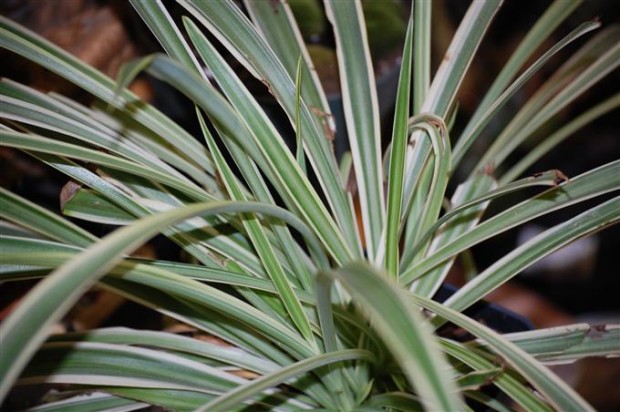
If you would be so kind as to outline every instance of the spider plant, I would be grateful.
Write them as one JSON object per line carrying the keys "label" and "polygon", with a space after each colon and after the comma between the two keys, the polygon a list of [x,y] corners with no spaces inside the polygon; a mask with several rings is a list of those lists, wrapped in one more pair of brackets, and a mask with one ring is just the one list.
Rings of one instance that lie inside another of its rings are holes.
{"label": "spider plant", "polygon": [[[393,127],[387,152],[382,154],[374,75],[359,1],[325,1],[325,9],[335,35],[350,152],[338,164],[330,145],[335,126],[287,1],[256,1],[176,0],[186,13],[177,25],[162,1],[130,1],[166,52],[127,64],[114,81],[33,33],[4,18],[0,19],[0,45],[71,81],[96,99],[89,108],[56,93],[43,93],[8,79],[2,79],[2,146],[21,150],[66,175],[74,184],[62,207],[64,215],[118,227],[103,239],[3,188],[0,193],[3,221],[1,281],[41,278],[0,327],[0,401],[12,387],[37,384],[60,385],[37,410],[134,410],[155,404],[171,410],[467,410],[476,402],[495,410],[592,410],[585,400],[549,370],[545,364],[619,353],[620,329],[611,325],[593,335],[586,324],[501,335],[461,312],[532,264],[573,241],[618,222],[620,218],[619,160],[564,180],[557,170],[524,177],[523,172],[568,136],[620,104],[618,92],[533,144],[530,136],[620,64],[620,29],[586,21],[549,49],[540,49],[580,2],[558,0],[551,5],[522,40],[459,135],[451,130],[458,91],[501,1],[474,1],[462,20],[438,70],[430,75],[431,2],[414,1],[406,35]],[[85,291],[97,285],[229,343],[222,345],[165,332],[111,328],[49,336],[49,327],[62,318]],[[431,300],[457,257],[476,245],[531,220],[587,200],[594,205],[521,245],[480,273],[442,304]],[[556,53],[579,38],[582,44],[504,125],[473,170],[461,181],[453,173],[506,102]],[[143,70],[177,89],[194,103],[202,134],[198,139],[124,87]],[[222,49],[265,85],[291,121],[296,145],[292,150],[225,58]],[[183,262],[131,258],[130,254],[156,234],[166,235],[191,257]],[[483,219],[488,203],[515,192],[538,193]],[[448,321],[467,331],[472,338],[464,342],[437,330]],[[505,159],[527,140],[532,150],[513,165]],[[496,397],[483,389],[496,386]]]}

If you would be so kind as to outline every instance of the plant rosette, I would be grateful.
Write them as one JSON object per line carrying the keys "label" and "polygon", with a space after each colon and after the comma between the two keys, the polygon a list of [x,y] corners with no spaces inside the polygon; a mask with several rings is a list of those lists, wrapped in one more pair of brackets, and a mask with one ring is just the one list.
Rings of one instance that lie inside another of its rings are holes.
{"label": "plant rosette", "polygon": [[[575,241],[620,222],[619,161],[603,164],[566,179],[557,169],[530,175],[531,166],[570,136],[620,105],[620,95],[614,90],[566,123],[548,121],[620,66],[620,30],[587,21],[553,42],[551,37],[580,3],[555,0],[530,28],[461,130],[451,128],[459,89],[501,1],[473,1],[455,33],[439,68],[430,76],[431,1],[414,1],[406,32],[387,150],[381,150],[381,118],[362,4],[358,1],[324,1],[327,21],[333,30],[347,139],[351,150],[337,162],[330,140],[335,130],[327,99],[287,1],[230,1],[176,0],[183,16],[171,16],[167,2],[129,1],[165,51],[124,65],[115,81],[17,23],[0,16],[0,46],[72,82],[95,98],[88,107],[57,93],[45,93],[7,78],[0,81],[2,146],[20,151],[73,180],[71,196],[63,196],[62,217],[5,188],[0,189],[2,281],[38,280],[0,324],[0,399],[13,409],[10,393],[37,385],[48,393],[25,407],[31,410],[136,410],[155,405],[170,410],[468,410],[474,405],[497,410],[594,410],[580,395],[546,366],[590,356],[617,356],[620,352],[620,327],[581,324],[503,334],[462,313],[540,259]],[[218,343],[162,331],[104,327],[75,333],[50,334],[50,327],[61,320],[87,291],[96,285],[214,338]],[[469,280],[442,303],[432,300],[457,259],[468,260],[470,248],[560,209],[571,215],[505,254],[480,272],[468,264]],[[198,138],[125,88],[142,71],[168,84],[193,102],[200,131]],[[223,51],[266,87],[281,107],[296,139],[288,142],[242,80]],[[510,119],[496,115],[539,69],[553,63],[552,57],[580,38],[580,44]],[[131,257],[136,248],[161,234],[180,247],[187,259],[177,261]],[[485,151],[463,175],[454,172],[489,125],[500,128]],[[102,238],[80,227],[69,217],[114,228]],[[463,340],[436,332],[447,324],[464,331]],[[489,215],[487,205],[500,199],[510,203]],[[548,134],[543,140],[529,140],[543,125]],[[512,163],[513,154],[527,143],[528,152]]]}

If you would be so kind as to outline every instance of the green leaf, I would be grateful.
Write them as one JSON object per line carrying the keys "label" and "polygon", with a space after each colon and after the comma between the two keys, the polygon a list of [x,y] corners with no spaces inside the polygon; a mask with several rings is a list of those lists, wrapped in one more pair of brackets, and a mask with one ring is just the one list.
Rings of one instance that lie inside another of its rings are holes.
{"label": "green leaf", "polygon": [[[460,156],[470,147],[473,141],[488,124],[493,120],[494,116],[524,84],[558,52],[565,47],[580,37],[587,33],[600,27],[600,22],[590,22],[583,24],[568,35],[552,47],[517,78],[488,108],[486,112],[477,118],[476,123],[470,120],[468,127],[469,133],[463,134],[459,140],[459,150]],[[455,163],[459,161],[461,157],[455,159]]]}
{"label": "green leaf", "polygon": [[[434,77],[423,104],[420,109],[421,114],[431,113],[441,118],[446,117],[455,98],[457,91],[479,45],[491,21],[501,5],[501,1],[495,0],[472,2],[466,14],[460,24],[453,38],[441,64]],[[417,131],[410,140],[417,142],[412,149],[408,149],[406,167],[405,193],[404,191],[405,204],[409,204],[422,166],[431,148],[431,142],[421,138],[421,131]]]}
{"label": "green leaf", "polygon": [[87,342],[53,342],[44,344],[39,350],[20,378],[18,384],[32,384],[47,380],[58,383],[71,383],[83,385],[114,385],[119,386],[181,389],[207,393],[220,393],[231,389],[245,380],[214,367],[176,355],[150,349],[103,343]]}
{"label": "green leaf", "polygon": [[24,227],[5,220],[0,220],[0,235],[5,236],[13,236],[30,238],[37,239],[41,239],[43,236],[39,234],[34,231]]}
{"label": "green leaf", "polygon": [[413,114],[417,115],[421,113],[421,108],[426,97],[431,83],[431,33],[432,3],[427,1],[417,1],[412,3],[414,18],[413,29],[414,27],[414,44],[413,48],[415,67],[413,82]]}
{"label": "green leaf", "polygon": [[496,262],[472,280],[462,287],[444,302],[446,306],[456,310],[462,311],[535,262],[576,240],[619,222],[620,218],[620,196],[617,196],[570,219],[549,229],[515,249]]}
{"label": "green leaf", "polygon": [[37,205],[0,187],[0,211],[2,217],[50,238],[71,244],[84,247],[89,245],[94,242],[97,238],[84,230]]}
{"label": "green leaf", "polygon": [[396,278],[398,277],[399,243],[401,232],[401,224],[404,172],[405,155],[406,151],[408,134],[408,121],[410,110],[409,106],[411,90],[412,53],[413,37],[413,20],[410,20],[407,30],[396,101],[388,178],[387,213],[385,232],[385,265],[387,273]]}
{"label": "green leaf", "polygon": [[[495,377],[492,383],[501,390],[525,410],[552,412],[553,409],[536,394],[532,392],[530,387],[511,373],[506,372]],[[475,370],[481,371],[493,369],[497,365],[490,361],[487,353],[481,354],[467,346],[447,339],[442,339],[441,342],[442,349],[450,356],[462,362]],[[473,392],[465,392],[465,395],[471,394]]]}
{"label": "green leaf", "polygon": [[137,96],[125,89],[120,95],[115,95],[116,83],[111,79],[50,42],[1,16],[0,17],[0,46],[24,57],[57,74],[130,116],[133,120],[152,132],[180,151],[186,159],[208,170],[212,170],[210,166],[210,161],[204,150],[192,136],[175,123],[150,106],[138,100]]}
{"label": "green leaf", "polygon": [[[128,160],[131,160],[173,176],[181,180],[186,180],[182,173],[165,164],[162,159],[184,171],[201,181],[210,181],[206,174],[193,168],[187,166],[187,161],[180,163],[178,158],[170,150],[161,148],[153,141],[150,145],[144,144],[144,139],[135,141],[127,121],[108,116],[104,121],[96,112],[65,99],[61,101],[21,85],[8,81],[3,81],[0,85],[0,91],[4,95],[2,117],[68,136],[90,147],[92,145],[103,149],[109,153],[117,154]],[[122,127],[110,124],[107,120],[112,118],[123,123]]]}
{"label": "green leaf", "polygon": [[504,337],[545,363],[567,363],[590,356],[618,356],[620,352],[620,327],[616,325],[601,325],[576,324],[550,328],[509,334]]}
{"label": "green leaf", "polygon": [[[74,180],[94,189],[138,218],[151,214],[155,211],[167,210],[181,203],[175,198],[171,203],[150,200],[147,204],[143,204],[133,196],[134,187],[128,188],[119,181],[137,181],[136,175],[123,175],[115,179],[103,178],[85,168],[78,165],[67,159],[60,158],[52,155],[38,154],[36,158],[67,175]],[[165,234],[169,236],[200,262],[208,266],[220,267],[214,260],[214,255],[206,246],[225,256],[230,256],[247,266],[252,268],[256,260],[243,246],[234,241],[233,237],[225,236],[220,236],[210,228],[204,228],[205,222],[200,221],[200,223],[185,222],[172,229],[166,231]],[[198,244],[198,239],[185,232],[194,232],[196,229],[199,233],[207,230],[207,239],[201,238],[202,244]],[[157,196],[163,193],[158,190],[147,190],[145,196]],[[148,181],[138,180],[140,185],[153,186]],[[206,218],[207,221],[211,220],[211,224],[216,224],[217,220]],[[109,169],[107,174],[118,175]],[[170,197],[165,198],[169,201]]]}
{"label": "green leaf", "polygon": [[[4,398],[6,392],[41,342],[45,339],[49,325],[56,321],[65,314],[76,300],[127,253],[131,251],[166,227],[188,218],[203,214],[250,212],[266,213],[291,223],[307,235],[308,233],[304,225],[290,213],[270,205],[263,205],[250,202],[238,203],[228,203],[215,202],[206,204],[194,204],[144,218],[132,225],[121,228],[87,249],[77,257],[63,265],[35,286],[19,305],[0,326],[0,334],[3,338],[3,346],[7,349],[0,352],[0,387],[3,388],[0,398]],[[272,331],[288,341],[299,354],[304,353],[309,354],[308,348],[296,341],[287,329],[271,321]],[[317,248],[316,240],[310,240],[310,247]]]}
{"label": "green leaf", "polygon": [[129,85],[144,69],[150,65],[152,61],[155,56],[151,55],[146,57],[134,60],[121,66],[118,72],[116,79],[116,87],[114,92],[115,96],[118,96],[122,90],[129,86]]}
{"label": "green leaf", "polygon": [[485,341],[497,354],[501,356],[538,390],[546,398],[559,410],[574,410],[593,411],[592,407],[580,397],[577,393],[558,377],[528,354],[489,328],[444,305],[423,297],[412,294],[408,294],[409,299],[416,304],[435,313],[447,321],[452,322]]}
{"label": "green leaf", "polygon": [[135,217],[126,211],[104,197],[94,190],[75,187],[75,191],[71,194],[69,198],[65,199],[62,205],[62,212],[64,215],[88,221],[113,225],[125,225],[134,221]]}
{"label": "green leaf", "polygon": [[[554,170],[514,182],[493,190],[488,190],[497,185],[487,174],[480,174],[468,180],[455,191],[452,200],[458,206],[443,215],[422,237],[419,244],[412,248],[409,256],[414,255],[425,240],[435,235],[426,256],[432,256],[433,252],[460,236],[472,230],[478,223],[481,214],[487,206],[489,200],[526,188],[536,186],[556,186],[560,180],[565,178],[561,172]],[[414,283],[414,290],[418,293],[429,297],[434,295],[447,275],[456,257],[451,258]],[[473,199],[462,204],[463,199]]]}
{"label": "green leaf", "polygon": [[276,372],[260,377],[245,385],[240,385],[235,389],[215,399],[198,409],[198,411],[229,411],[231,407],[241,403],[246,400],[267,389],[278,385],[285,382],[295,376],[323,367],[332,363],[353,360],[372,360],[372,353],[358,349],[351,349],[342,351],[332,352],[311,357],[285,367]]}
{"label": "green leaf", "polygon": [[[449,177],[451,165],[451,151],[449,138],[445,124],[442,119],[432,115],[424,114],[414,117],[410,121],[410,129],[420,128],[424,130],[429,138],[433,149],[433,171],[428,193],[424,193],[425,200],[419,213],[418,222],[418,233],[423,233],[430,228],[437,218],[442,208]],[[422,242],[418,236],[417,238],[411,239],[413,243]],[[427,245],[423,243],[421,247],[425,249]]]}
{"label": "green leaf", "polygon": [[327,274],[336,280],[340,281],[364,314],[369,318],[386,345],[391,351],[409,380],[418,391],[422,403],[427,409],[442,410],[460,410],[462,401],[458,398],[458,393],[449,375],[450,368],[441,355],[431,332],[423,322],[419,313],[408,307],[401,292],[389,283],[383,275],[376,272],[368,266],[360,262],[348,265]]}
{"label": "green leaf", "polygon": [[[275,287],[279,294],[279,299],[286,309],[289,316],[303,337],[309,342],[315,343],[310,324],[300,302],[295,295],[293,287],[287,278],[262,227],[260,222],[255,215],[250,215],[243,219],[245,227],[266,271],[273,282]],[[224,159],[207,127],[201,122],[202,130],[214,160],[215,164],[232,199],[236,201],[247,201],[246,197],[243,193],[232,171]]]}
{"label": "green leaf", "polygon": [[538,48],[548,37],[582,2],[580,0],[568,2],[561,0],[556,0],[545,12],[530,29],[520,43],[516,50],[512,52],[508,61],[503,67],[501,71],[495,78],[492,85],[487,92],[474,113],[465,129],[462,133],[454,149],[455,165],[459,163],[467,149],[470,141],[462,137],[470,134],[471,130],[479,121],[487,110],[506,88],[521,68]]}
{"label": "green leaf", "polygon": [[93,330],[83,333],[74,333],[50,336],[49,342],[93,342],[122,345],[142,346],[173,351],[179,355],[190,354],[199,357],[204,361],[209,360],[215,360],[219,363],[232,366],[262,374],[272,372],[280,368],[277,364],[266,359],[251,354],[237,347],[225,346],[202,340],[165,332],[134,330],[123,327],[119,328],[109,328]]}
{"label": "green leaf", "polygon": [[[257,320],[265,320],[265,315],[261,312],[256,312],[253,307],[248,308],[246,302],[219,294],[211,288],[204,288],[200,283],[188,282],[171,274],[147,268],[147,270],[135,271],[120,278],[104,277],[100,283],[113,292],[144,306],[155,310],[171,318],[222,339],[242,349],[281,364],[288,364],[294,361],[293,357],[280,350],[280,345],[274,347],[272,335],[264,330]],[[159,276],[149,279],[144,273],[159,274]],[[270,317],[267,322],[272,323]]]}
{"label": "green leaf", "polygon": [[18,148],[23,150],[62,156],[94,163],[103,166],[131,173],[140,176],[147,177],[181,191],[196,200],[203,201],[210,200],[213,198],[195,185],[164,173],[141,165],[132,161],[90,149],[40,136],[14,132],[3,132],[3,136],[2,144],[8,147]]}
{"label": "green leaf", "polygon": [[[485,154],[479,161],[476,169],[482,168],[488,164],[492,164],[496,167],[502,163],[514,149],[523,142],[533,133],[556,114],[603,78],[611,73],[620,66],[620,42],[598,56],[587,68],[575,73],[570,73],[562,80],[551,78],[548,82],[548,87],[541,90],[536,94],[539,98],[524,106],[511,122],[495,140]],[[620,33],[616,36],[616,43],[620,38]]]}
{"label": "green leaf", "polygon": [[39,406],[29,408],[28,411],[35,412],[60,412],[70,410],[73,412],[91,412],[95,410],[112,410],[121,412],[143,409],[149,404],[137,402],[100,392],[86,393],[58,401],[49,403]]}
{"label": "green leaf", "polygon": [[[145,22],[148,29],[152,32],[168,55],[183,64],[186,68],[191,69],[205,77],[196,58],[170,15],[163,4],[160,0],[150,1],[130,0],[131,4]],[[144,69],[147,66],[142,66],[140,71]]]}
{"label": "green leaf", "polygon": [[490,0],[488,1],[471,3],[453,38],[441,64],[435,75],[426,99],[420,111],[433,113],[441,117],[445,117],[449,108],[456,97],[456,93],[480,43],[493,18],[501,5],[501,1]]}
{"label": "green leaf", "polygon": [[423,260],[407,269],[402,275],[402,282],[407,283],[423,275],[442,262],[480,242],[537,217],[594,197],[617,190],[617,176],[620,171],[620,161],[615,161],[585,173],[518,204],[494,216],[435,251]]}
{"label": "green leaf", "polygon": [[[267,85],[292,122],[295,118],[295,85],[291,74],[287,73],[281,62],[264,38],[248,20],[242,11],[232,2],[215,1],[179,0],[180,4],[184,7],[218,39],[236,59],[260,81]],[[355,230],[355,222],[349,206],[349,201],[346,193],[340,182],[336,161],[325,133],[322,120],[315,118],[324,114],[313,114],[311,109],[302,99],[301,112],[301,127],[307,154],[330,206],[349,248],[355,256],[361,256],[361,248]],[[294,57],[298,58],[299,52]]]}
{"label": "green leaf", "polygon": [[[87,342],[67,343],[63,341],[44,344],[20,380],[21,384],[34,383],[45,379],[52,382],[85,385],[106,385],[121,387],[183,390],[211,394],[218,394],[228,391],[238,385],[243,384],[246,380],[215,367],[176,355],[144,348],[135,348],[123,345]],[[276,393],[271,400],[265,399],[264,403],[289,403],[298,407],[303,405]],[[259,396],[258,403],[263,403]],[[53,376],[47,376],[53,371]],[[148,399],[143,400],[155,403]]]}
{"label": "green leaf", "polygon": [[471,194],[463,197],[472,198],[465,203],[459,204],[439,218],[432,228],[427,232],[427,236],[431,234],[446,222],[453,219],[464,211],[477,205],[526,188],[541,186],[556,186],[563,181],[567,179],[560,170],[550,170],[552,171],[542,172],[520,180],[512,182],[474,197]]}
{"label": "green leaf", "polygon": [[[343,261],[350,259],[350,251],[324,206],[295,162],[290,152],[282,149],[280,142],[269,139],[265,135],[252,133],[253,138],[261,138],[269,157],[270,166],[278,171],[277,176],[281,179],[286,179],[288,183],[284,187],[290,197],[303,214],[308,223],[315,231],[336,260]],[[157,56],[148,70],[154,76],[163,79],[188,96],[207,112],[216,125],[226,132],[230,137],[238,134],[240,130],[247,130],[246,126],[241,123],[241,119],[217,91],[183,68],[166,58]],[[242,93],[244,89],[237,88],[230,91]]]}
{"label": "green leaf", "polygon": [[167,389],[137,388],[110,386],[101,388],[109,393],[125,398],[148,402],[149,404],[176,411],[183,412],[191,412],[209,400],[214,398],[216,395],[188,391]]}
{"label": "green leaf", "polygon": [[503,372],[502,368],[497,367],[486,370],[471,372],[463,375],[458,378],[456,382],[459,387],[461,391],[477,390],[493,381],[495,379]]}
{"label": "green leaf", "polygon": [[620,93],[618,93],[591,108],[585,112],[569,121],[569,122],[539,143],[531,150],[521,158],[518,162],[502,175],[501,182],[510,182],[520,175],[529,167],[530,167],[543,156],[577,131],[596,119],[603,116],[607,113],[620,107]]}
{"label": "green leaf", "polygon": [[[213,268],[195,265],[164,261],[148,261],[137,259],[127,259],[111,270],[111,274],[138,282],[140,278],[146,279],[159,269],[191,279],[213,283],[251,289],[276,294],[277,292],[271,281],[244,274],[234,272],[230,270]],[[45,240],[3,235],[0,238],[3,247],[1,256],[5,264],[0,274],[0,280],[5,281],[20,279],[22,271],[29,271],[33,268],[57,268],[83,249]],[[294,290],[301,302],[313,304],[315,300],[309,293],[298,290]],[[18,265],[22,262],[29,262],[28,266]],[[155,272],[150,271],[149,267],[156,268]],[[132,277],[135,272],[138,278]],[[40,273],[36,277],[45,275]]]}
{"label": "green leaf", "polygon": [[[285,2],[244,1],[244,3],[256,28],[264,37],[272,50],[277,56],[291,78],[296,80],[298,71],[300,80],[296,82],[296,91],[314,115],[313,119],[323,134],[325,139],[329,139],[335,132],[334,120],[330,115],[330,110],[325,93],[320,83],[319,78],[302,38],[289,4]],[[301,135],[301,116],[296,114],[295,130]]]}
{"label": "green leaf", "polygon": [[301,56],[299,57],[295,80],[296,93],[295,100],[296,101],[295,108],[295,120],[296,142],[296,155],[295,157],[301,168],[303,172],[307,175],[307,171],[304,154],[303,147],[303,139],[302,135],[300,119],[301,101],[301,96],[302,74]]}
{"label": "green leaf", "polygon": [[512,412],[516,411],[512,408],[503,404],[501,401],[480,391],[465,391],[464,394],[466,398],[476,401],[479,404],[486,406],[488,410],[502,412]]}
{"label": "green leaf", "polygon": [[[492,188],[496,186],[495,181],[488,174],[479,174],[457,187],[450,201],[456,208],[449,210],[440,218],[424,233],[418,228],[414,231],[418,234],[419,241],[412,247],[407,248],[403,253],[402,262],[403,267],[407,268],[414,262],[414,258],[422,251],[422,247],[426,245],[429,240],[434,237],[433,241],[426,254],[431,254],[441,243],[445,243],[452,238],[458,236],[477,224],[479,216],[488,199],[484,197]],[[473,201],[462,204],[463,200],[471,197],[481,200],[478,202]],[[411,225],[415,224],[416,220],[411,220]],[[452,220],[452,224],[446,223]],[[411,234],[410,239],[415,238]],[[414,216],[412,212],[410,218]],[[461,219],[457,220],[457,216]]]}
{"label": "green leaf", "polygon": [[404,392],[394,392],[390,393],[385,393],[373,396],[365,403],[372,408],[381,408],[378,410],[383,410],[388,407],[390,410],[407,411],[422,410],[422,406],[419,398],[411,394]]}
{"label": "green leaf", "polygon": [[366,249],[371,261],[375,261],[381,238],[381,234],[385,221],[385,208],[381,159],[379,112],[374,73],[367,40],[361,3],[348,1],[334,2],[327,1],[325,5],[326,15],[333,25],[341,84],[342,101],[355,172],[361,209]]}

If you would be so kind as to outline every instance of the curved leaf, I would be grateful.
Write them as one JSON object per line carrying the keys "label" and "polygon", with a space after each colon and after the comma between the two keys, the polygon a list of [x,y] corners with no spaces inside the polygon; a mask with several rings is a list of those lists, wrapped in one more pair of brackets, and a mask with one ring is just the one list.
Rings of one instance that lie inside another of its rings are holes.
{"label": "curved leaf", "polygon": [[[267,213],[291,223],[307,235],[307,230],[301,222],[288,212],[269,205],[263,205],[249,202],[237,203],[216,202],[205,204],[195,204],[144,218],[132,225],[120,229],[87,249],[76,258],[68,262],[35,286],[22,302],[0,326],[0,336],[4,350],[0,352],[0,386],[2,390],[0,399],[3,399],[11,385],[28,360],[46,336],[47,327],[64,315],[74,302],[108,270],[112,268],[122,257],[165,228],[178,222],[198,215],[226,213],[249,212]],[[273,332],[283,337],[289,334],[290,343],[296,346],[299,352],[309,354],[308,348],[296,341],[287,329],[276,323],[272,323]],[[310,247],[317,248],[316,253],[322,253],[314,238],[309,237]]]}
{"label": "curved leaf", "polygon": [[615,161],[589,171],[542,193],[530,199],[524,201],[494,216],[435,251],[422,261],[406,270],[402,276],[403,283],[407,283],[423,275],[442,262],[480,242],[530,220],[543,215],[600,195],[618,190],[617,177],[620,172],[620,161]]}
{"label": "curved leaf", "polygon": [[577,393],[558,377],[528,354],[489,328],[444,305],[414,294],[408,294],[410,300],[416,304],[435,313],[447,321],[452,322],[485,341],[495,352],[501,356],[518,371],[559,410],[572,410],[593,411],[592,407],[580,397]]}
{"label": "curved leaf", "polygon": [[372,262],[376,258],[385,219],[385,212],[383,182],[383,171],[381,165],[381,157],[379,113],[374,73],[369,51],[364,18],[360,2],[346,1],[325,1],[326,15],[333,25],[341,84],[342,99],[345,118],[360,202],[366,249]]}
{"label": "curved leaf", "polygon": [[423,322],[419,313],[408,307],[401,292],[389,283],[384,275],[378,273],[364,263],[353,263],[335,271],[326,274],[341,282],[365,315],[373,322],[373,326],[383,339],[386,346],[390,349],[409,380],[418,391],[422,404],[429,410],[462,410],[462,402],[458,396],[458,392],[449,374],[450,368],[439,351],[431,332]]}
{"label": "curved leaf", "polygon": [[443,304],[455,310],[462,311],[535,262],[575,240],[612,225],[620,222],[620,195],[564,222],[549,229],[515,249],[470,281],[451,296]]}
{"label": "curved leaf", "polygon": [[408,133],[407,126],[410,110],[411,81],[412,65],[413,25],[413,20],[410,20],[407,31],[397,93],[392,140],[390,154],[390,163],[388,175],[387,214],[386,226],[384,230],[385,242],[385,263],[386,271],[393,277],[398,278],[398,269],[399,251],[398,245],[401,233],[401,223],[405,156]]}
{"label": "curved leaf", "polygon": [[366,351],[357,349],[352,349],[327,353],[305,359],[296,363],[287,366],[277,371],[259,378],[245,385],[241,385],[235,389],[211,401],[197,410],[200,411],[220,411],[225,412],[230,410],[230,408],[267,389],[285,382],[292,377],[326,366],[332,363],[353,360],[372,360],[372,354]]}
{"label": "curved leaf", "polygon": [[65,242],[71,244],[85,247],[93,243],[97,238],[79,227],[59,217],[46,209],[10,192],[4,188],[0,186],[0,211],[2,217],[50,238]]}

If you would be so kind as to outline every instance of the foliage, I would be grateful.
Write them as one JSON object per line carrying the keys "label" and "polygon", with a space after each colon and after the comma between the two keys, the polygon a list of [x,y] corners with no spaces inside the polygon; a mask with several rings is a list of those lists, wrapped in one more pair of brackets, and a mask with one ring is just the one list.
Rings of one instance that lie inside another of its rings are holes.
{"label": "foliage", "polygon": [[[2,280],[42,279],[2,324],[0,400],[13,385],[63,384],[55,401],[33,410],[143,408],[147,403],[176,410],[309,409],[344,410],[464,410],[466,398],[500,411],[509,408],[480,389],[491,384],[525,410],[590,410],[589,404],[545,367],[543,362],[619,354],[618,328],[609,327],[592,340],[587,324],[503,336],[460,313],[530,265],[571,242],[620,221],[619,160],[564,181],[556,170],[520,178],[524,170],[571,133],[620,104],[617,93],[534,146],[523,161],[510,167],[505,159],[537,130],[620,64],[620,31],[612,26],[593,36],[515,113],[468,177],[460,182],[453,172],[502,107],[559,50],[598,27],[599,22],[584,23],[526,67],[526,63],[579,3],[558,0],[546,11],[516,49],[459,137],[451,139],[448,119],[454,115],[457,91],[501,2],[473,2],[458,29],[439,69],[430,81],[430,2],[415,2],[408,27],[389,151],[383,155],[373,70],[360,2],[325,2],[326,15],[333,25],[351,154],[338,165],[329,142],[335,131],[326,101],[287,2],[245,1],[245,14],[234,1],[177,0],[187,13],[178,27],[161,2],[131,1],[166,52],[126,65],[115,82],[36,35],[4,18],[0,19],[0,45],[75,83],[96,98],[91,108],[54,93],[44,94],[5,78],[2,82],[2,146],[22,150],[80,184],[62,206],[65,215],[121,227],[102,239],[6,190],[0,191],[2,217],[16,226],[2,235]],[[108,328],[81,333],[48,336],[49,326],[61,319],[81,295],[95,284],[232,344],[225,346],[164,332]],[[484,270],[443,304],[431,300],[457,257],[473,246],[538,217],[596,197],[597,204],[537,236]],[[204,143],[123,87],[142,70],[174,87],[195,103]],[[222,55],[222,47],[268,88],[291,121],[298,147],[292,149]],[[135,259],[131,251],[161,232],[191,256],[190,262]],[[503,196],[537,186],[539,193],[483,220],[488,203]],[[434,332],[445,322],[452,322],[478,338],[464,343]]]}

